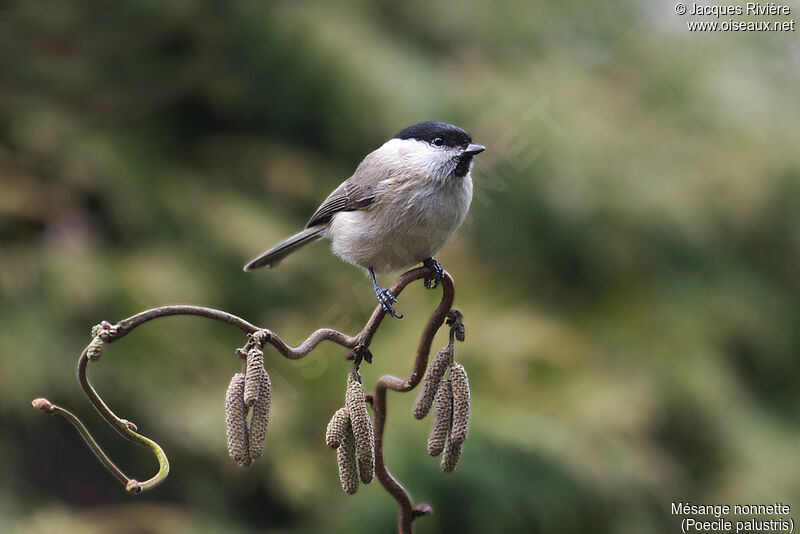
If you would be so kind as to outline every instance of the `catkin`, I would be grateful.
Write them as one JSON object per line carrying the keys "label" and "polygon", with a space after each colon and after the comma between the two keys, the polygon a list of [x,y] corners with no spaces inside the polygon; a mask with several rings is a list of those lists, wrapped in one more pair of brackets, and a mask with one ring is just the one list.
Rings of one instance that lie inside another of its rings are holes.
{"label": "catkin", "polygon": [[451,440],[447,440],[443,455],[442,454],[441,467],[442,471],[446,473],[450,473],[454,471],[460,461],[462,454],[462,444],[456,444]]}
{"label": "catkin", "polygon": [[432,361],[425,377],[422,390],[415,404],[413,414],[416,419],[422,419],[428,414],[434,401],[434,398],[440,383],[446,371],[452,360],[453,352],[452,345],[448,345],[439,351]]}
{"label": "catkin", "polygon": [[268,427],[271,402],[271,383],[268,373],[262,367],[261,377],[258,395],[252,409],[252,416],[249,431],[249,450],[251,459],[256,459],[262,456],[264,449],[264,444]]}
{"label": "catkin", "polygon": [[226,416],[226,430],[229,455],[241,466],[250,465],[251,461],[248,443],[248,432],[246,416],[248,410],[243,399],[245,376],[241,373],[235,373],[227,389],[225,410]]}
{"label": "catkin", "polygon": [[452,416],[453,396],[450,379],[442,380],[435,394],[435,401],[434,420],[428,442],[428,453],[432,456],[438,456],[442,451],[447,441],[451,426]]}
{"label": "catkin", "polygon": [[266,374],[264,368],[263,351],[259,348],[254,348],[247,353],[246,368],[244,391],[244,401],[247,406],[251,406],[255,403],[259,393],[262,381],[262,376]]}
{"label": "catkin", "polygon": [[451,366],[450,373],[453,399],[452,420],[452,426],[449,439],[456,445],[462,445],[466,439],[468,432],[470,412],[470,393],[467,373],[462,365],[455,363]]}
{"label": "catkin", "polygon": [[462,323],[463,324],[459,324],[455,331],[455,332],[454,336],[456,340],[460,342],[464,342],[465,340],[465,325]]}
{"label": "catkin", "polygon": [[98,333],[92,340],[88,346],[86,350],[87,358],[92,361],[98,361],[101,359],[106,343]]}
{"label": "catkin", "polygon": [[346,395],[346,407],[350,416],[350,420],[355,441],[361,479],[366,485],[372,481],[374,474],[374,441],[373,430],[365,400],[364,387],[352,372],[348,377],[348,383]]}
{"label": "catkin", "polygon": [[336,411],[328,424],[326,432],[326,445],[331,448],[338,448],[344,439],[345,432],[350,428],[349,414],[344,407]]}
{"label": "catkin", "polygon": [[340,481],[342,488],[346,493],[351,495],[356,493],[359,485],[358,474],[356,463],[356,446],[352,428],[349,417],[346,420],[346,427],[343,433],[341,444],[337,449],[337,457]]}

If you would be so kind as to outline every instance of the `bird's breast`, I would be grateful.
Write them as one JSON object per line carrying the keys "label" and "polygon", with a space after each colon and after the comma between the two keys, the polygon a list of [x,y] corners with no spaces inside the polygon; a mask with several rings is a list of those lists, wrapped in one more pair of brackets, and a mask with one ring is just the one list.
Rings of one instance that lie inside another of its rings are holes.
{"label": "bird's breast", "polygon": [[430,183],[421,187],[407,182],[387,185],[377,202],[365,210],[338,213],[334,216],[328,232],[333,251],[344,260],[365,268],[372,267],[379,273],[405,269],[437,253],[460,225],[468,210],[472,196],[472,180],[468,175],[443,184]]}

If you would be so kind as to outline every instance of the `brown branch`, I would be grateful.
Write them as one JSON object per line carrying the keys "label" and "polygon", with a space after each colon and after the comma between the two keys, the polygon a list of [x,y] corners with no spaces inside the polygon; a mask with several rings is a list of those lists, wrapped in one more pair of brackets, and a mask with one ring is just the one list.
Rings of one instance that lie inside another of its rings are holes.
{"label": "brown branch", "polygon": [[[122,338],[141,325],[158,318],[177,315],[190,315],[203,317],[230,324],[248,335],[247,347],[255,343],[272,345],[280,354],[289,359],[296,360],[304,357],[323,341],[330,341],[351,350],[350,357],[360,363],[361,359],[372,360],[368,348],[386,313],[379,304],[361,331],[353,337],[336,330],[325,328],[317,330],[296,347],[288,346],[275,332],[260,328],[237,316],[223,311],[191,305],[170,305],[147,310],[122,320],[113,325],[104,321],[92,329],[94,339],[82,352],[78,361],[77,376],[83,392],[104,420],[121,435],[132,442],[150,448],[159,462],[159,472],[151,478],[143,482],[128,478],[108,457],[74,414],[43,399],[36,399],[33,406],[48,414],[60,415],[72,423],[101,462],[133,494],[153,488],[165,479],[169,471],[167,457],[157,443],[140,434],[134,424],[117,416],[94,389],[88,378],[88,362],[99,360],[106,345]],[[366,396],[372,401],[374,412],[373,425],[375,436],[376,474],[383,487],[398,501],[400,508],[398,527],[401,534],[410,533],[415,518],[432,512],[431,506],[424,503],[414,507],[410,495],[388,470],[384,462],[383,437],[386,421],[386,393],[388,389],[400,392],[410,391],[420,383],[426,369],[433,339],[450,312],[454,297],[454,284],[449,274],[445,272],[442,282],[443,293],[441,301],[428,320],[420,340],[414,365],[408,378],[402,379],[386,374],[378,380],[374,394]],[[426,266],[406,271],[396,279],[390,289],[395,296],[399,295],[408,284],[433,274]],[[453,309],[452,321],[460,327],[460,315]]]}
{"label": "brown branch", "polygon": [[[137,444],[150,448],[157,459],[159,464],[159,470],[153,477],[141,483],[133,479],[127,479],[126,484],[127,491],[136,494],[153,488],[165,480],[169,472],[169,463],[163,449],[154,441],[138,433],[136,425],[124,419],[118,417],[107,405],[98,394],[89,381],[87,373],[87,368],[89,361],[86,348],[79,358],[77,375],[79,383],[84,393],[98,412],[112,428],[125,438]],[[94,453],[109,470],[119,478],[117,472],[122,473],[105,454],[99,446],[91,447]],[[77,420],[77,416],[71,416]]]}
{"label": "brown branch", "polygon": [[[354,349],[358,346],[365,348],[370,344],[385,315],[380,305],[376,307],[363,329],[356,336],[349,336],[336,330],[327,328],[318,329],[296,347],[289,346],[276,334],[268,329],[262,329],[235,315],[222,311],[193,305],[170,305],[147,310],[125,319],[114,325],[107,324],[108,336],[107,343],[120,339],[142,324],[158,318],[175,315],[192,315],[204,317],[224,322],[238,328],[248,335],[260,331],[264,333],[263,341],[275,347],[281,355],[292,360],[302,359],[323,341],[328,340],[346,348]],[[398,296],[409,283],[431,275],[430,270],[426,267],[420,267],[406,272],[396,279],[391,288],[394,295]]]}
{"label": "brown branch", "polygon": [[[430,317],[421,336],[414,365],[410,374],[405,380],[391,375],[384,375],[379,378],[372,396],[374,415],[373,424],[375,437],[376,475],[381,484],[398,502],[400,509],[398,520],[398,530],[400,534],[408,534],[412,532],[412,524],[415,518],[432,512],[432,508],[426,502],[414,507],[410,494],[389,472],[384,460],[383,437],[387,415],[387,390],[406,392],[415,388],[422,379],[427,366],[433,339],[447,317],[454,300],[454,283],[449,273],[445,272],[442,281],[443,295],[439,304]],[[396,295],[399,288],[396,281],[391,288],[392,293]]]}
{"label": "brown branch", "polygon": [[48,415],[59,415],[71,423],[85,441],[90,450],[99,458],[101,462],[122,484],[127,485],[131,479],[120,470],[105,454],[80,420],[73,414],[69,411],[58,406],[43,398],[37,398],[32,403],[33,407]]}

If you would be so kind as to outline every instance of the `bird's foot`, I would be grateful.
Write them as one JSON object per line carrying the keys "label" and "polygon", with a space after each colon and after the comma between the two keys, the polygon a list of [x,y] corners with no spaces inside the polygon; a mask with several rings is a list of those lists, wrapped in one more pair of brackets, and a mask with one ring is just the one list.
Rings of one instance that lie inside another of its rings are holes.
{"label": "bird's foot", "polygon": [[385,288],[375,287],[375,294],[379,303],[384,311],[393,317],[400,319],[403,318],[403,314],[397,314],[393,308],[392,303],[397,301],[396,297],[392,294],[390,290]]}
{"label": "bird's foot", "polygon": [[423,261],[423,266],[430,268],[433,273],[433,277],[424,279],[424,286],[428,289],[436,289],[444,276],[444,270],[439,263],[439,262],[431,257]]}

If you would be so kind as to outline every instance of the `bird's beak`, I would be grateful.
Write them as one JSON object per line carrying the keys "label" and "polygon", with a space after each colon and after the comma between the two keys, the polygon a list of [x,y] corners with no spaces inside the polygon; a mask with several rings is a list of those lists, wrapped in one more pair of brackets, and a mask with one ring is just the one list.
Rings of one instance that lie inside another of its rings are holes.
{"label": "bird's beak", "polygon": [[485,146],[477,144],[470,144],[464,149],[463,155],[468,156],[472,156],[477,154],[485,150]]}

